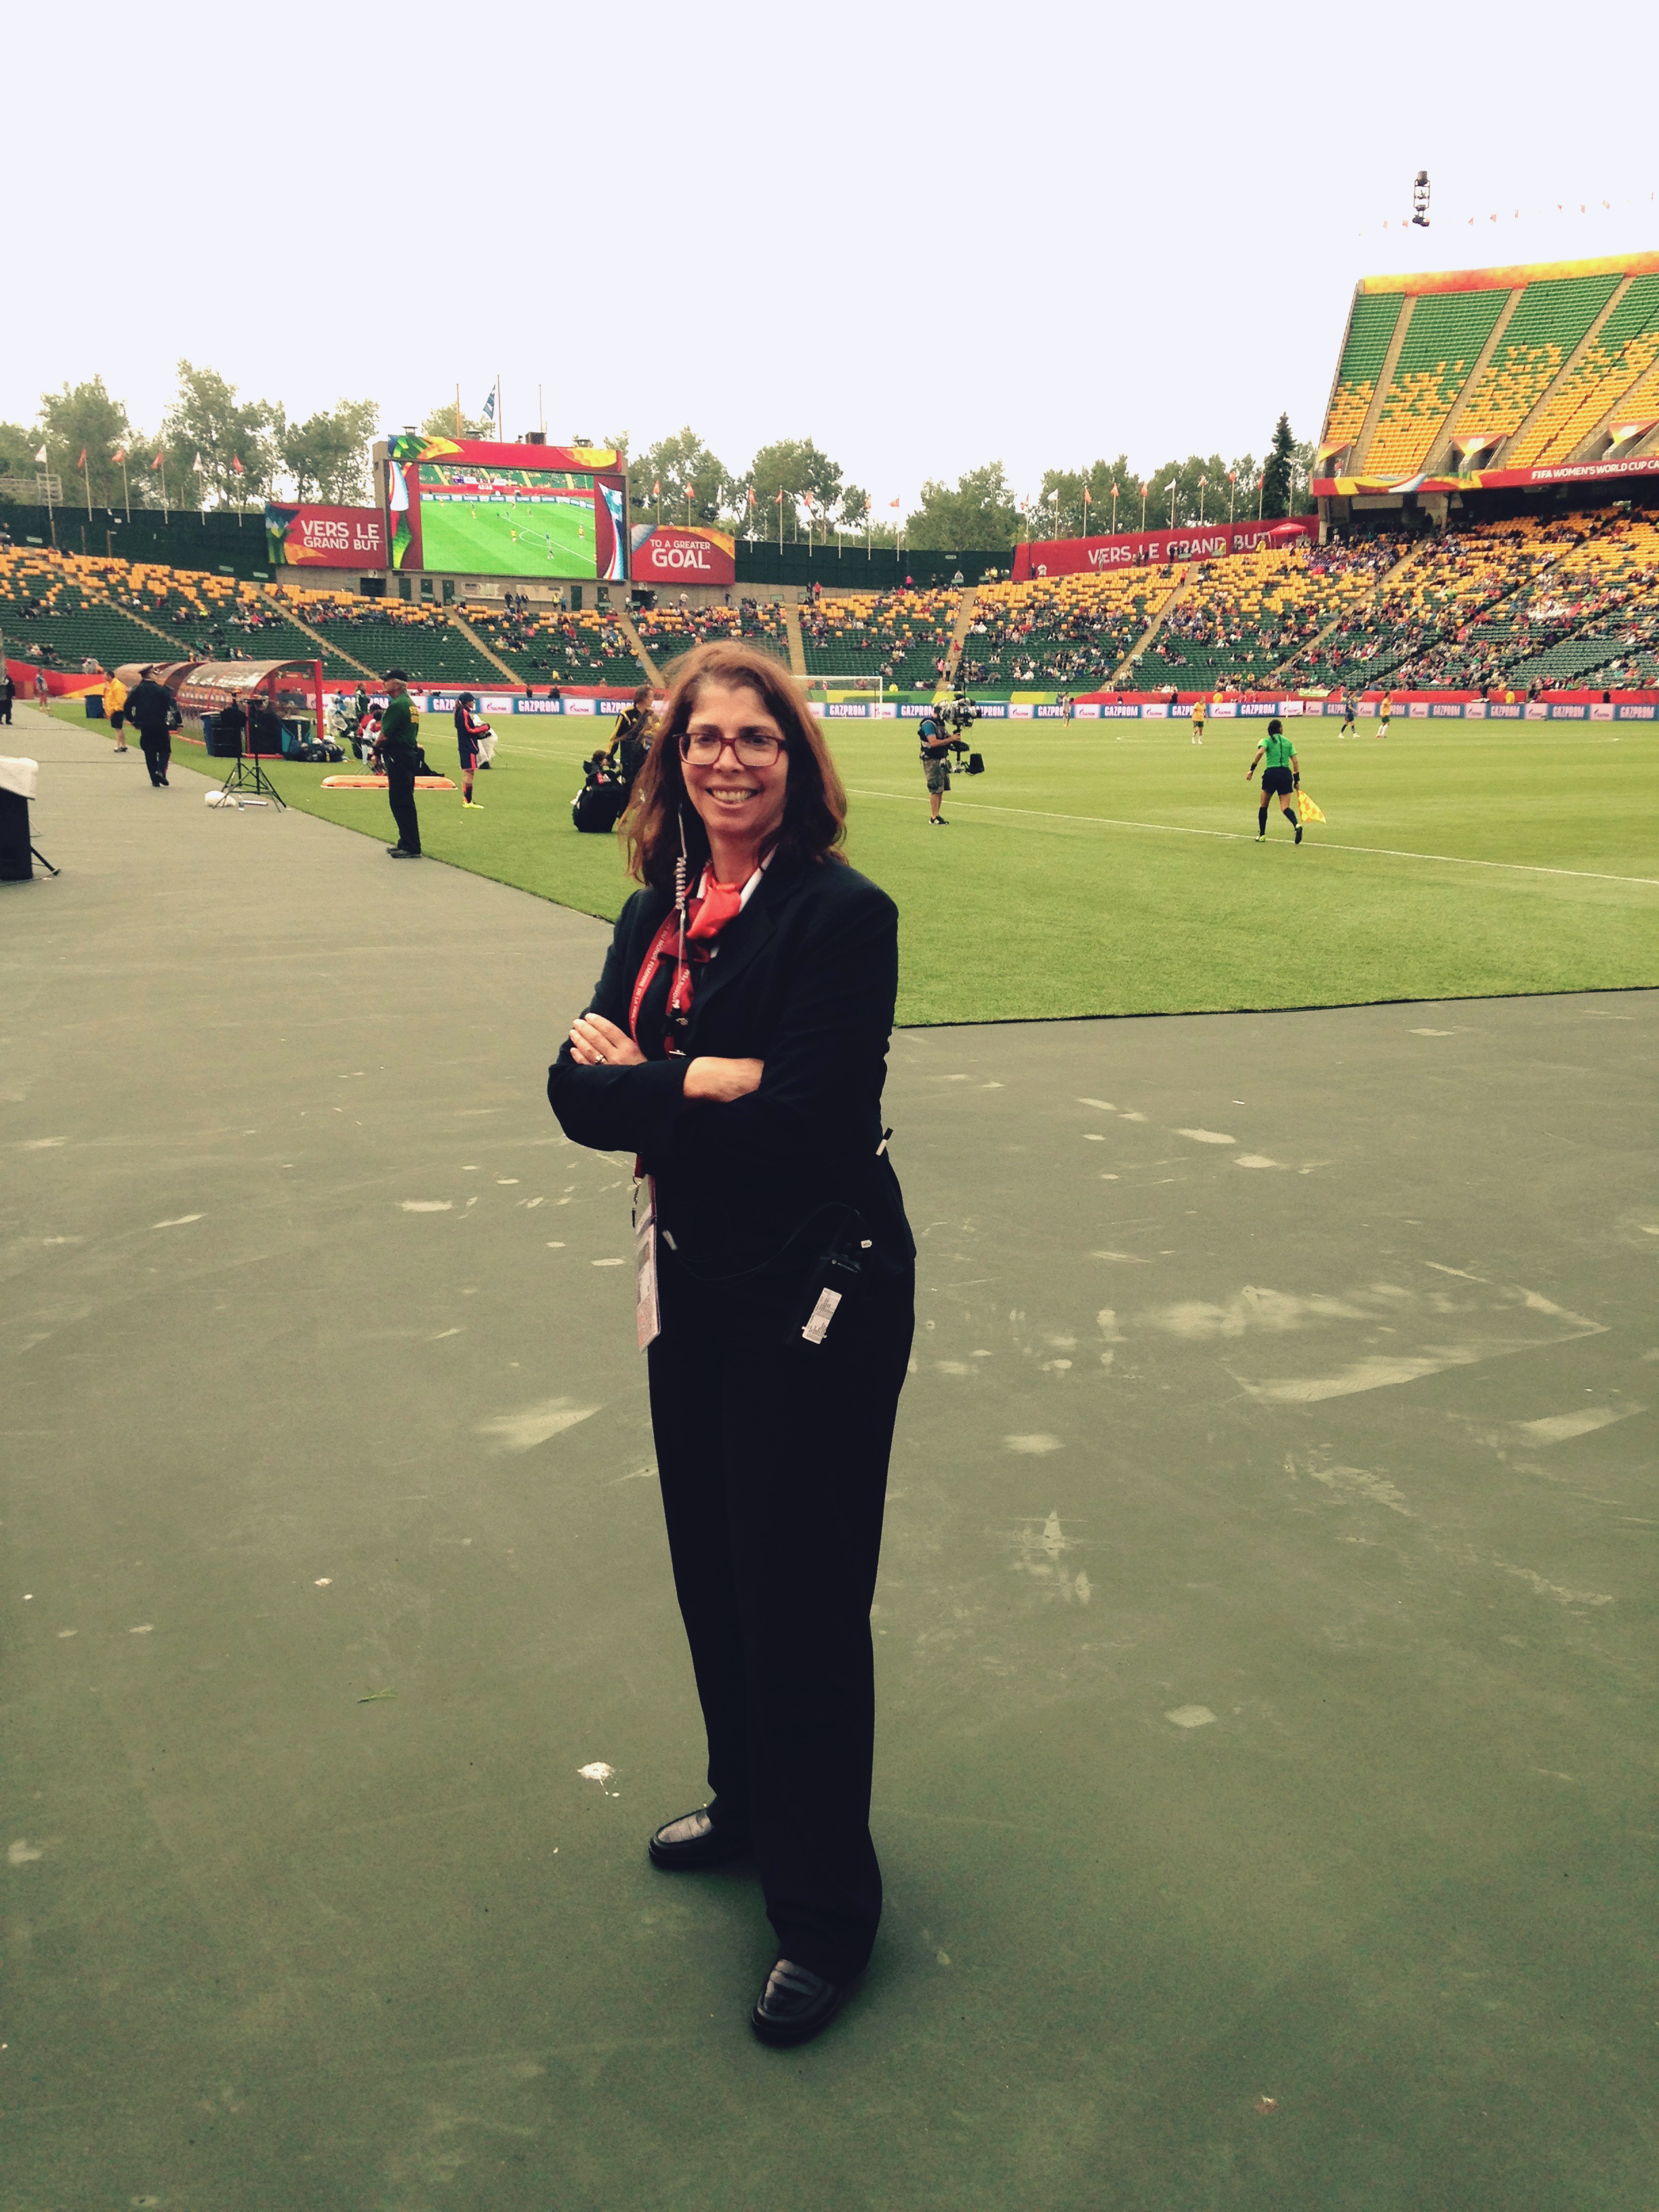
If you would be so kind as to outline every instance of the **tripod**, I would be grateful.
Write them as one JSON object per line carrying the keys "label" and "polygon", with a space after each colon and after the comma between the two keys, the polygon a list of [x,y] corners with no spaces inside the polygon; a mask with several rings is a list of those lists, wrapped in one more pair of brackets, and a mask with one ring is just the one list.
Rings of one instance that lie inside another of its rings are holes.
{"label": "tripod", "polygon": [[262,761],[256,756],[250,758],[245,752],[242,742],[239,736],[235,763],[222,788],[222,797],[246,792],[274,802],[281,809],[286,811],[286,803],[264,769]]}

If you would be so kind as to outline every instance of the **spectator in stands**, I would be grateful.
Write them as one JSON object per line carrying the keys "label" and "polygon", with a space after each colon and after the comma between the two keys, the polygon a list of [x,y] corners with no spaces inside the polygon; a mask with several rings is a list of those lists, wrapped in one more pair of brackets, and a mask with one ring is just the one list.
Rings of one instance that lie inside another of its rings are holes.
{"label": "spectator in stands", "polygon": [[389,857],[422,857],[422,846],[414,791],[419,763],[418,721],[408,696],[408,672],[396,667],[386,672],[385,681],[390,697],[382,716],[377,750],[387,776],[388,801],[398,833],[398,842],[386,848]]}

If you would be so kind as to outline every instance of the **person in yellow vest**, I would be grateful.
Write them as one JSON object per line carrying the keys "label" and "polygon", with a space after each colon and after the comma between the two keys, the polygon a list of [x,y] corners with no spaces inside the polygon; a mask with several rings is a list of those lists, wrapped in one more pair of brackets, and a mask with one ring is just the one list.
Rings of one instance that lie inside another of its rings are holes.
{"label": "person in yellow vest", "polygon": [[127,696],[126,689],[117,675],[111,673],[102,689],[102,702],[106,717],[116,738],[115,750],[124,754],[130,750],[125,737],[125,708]]}
{"label": "person in yellow vest", "polygon": [[1379,706],[1379,724],[1375,734],[1379,739],[1387,738],[1392,709],[1391,694],[1385,690],[1381,699]]}
{"label": "person in yellow vest", "polygon": [[1191,742],[1202,746],[1207,711],[1206,702],[1202,694],[1194,700],[1191,711],[1192,733]]}

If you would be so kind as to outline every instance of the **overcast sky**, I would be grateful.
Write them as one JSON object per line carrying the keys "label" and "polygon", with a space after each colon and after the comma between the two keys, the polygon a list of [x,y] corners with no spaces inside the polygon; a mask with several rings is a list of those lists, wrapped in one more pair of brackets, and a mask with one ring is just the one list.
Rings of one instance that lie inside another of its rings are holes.
{"label": "overcast sky", "polygon": [[[734,470],[769,439],[811,435],[883,505],[994,458],[1029,491],[1044,468],[1127,452],[1136,466],[1194,451],[1260,452],[1281,408],[1303,437],[1317,433],[1353,283],[1361,273],[1577,258],[1659,246],[1659,150],[1623,95],[1655,58],[1652,6],[1577,6],[1565,46],[1559,12],[1445,3],[1427,13],[1297,7],[916,4],[584,6],[224,9],[161,0],[151,8],[35,7],[9,33],[6,71],[12,305],[0,359],[0,416],[32,422],[41,391],[100,372],[142,428],[158,423],[181,355],[302,416],[343,396],[374,398],[394,428],[460,391],[472,413],[499,371],[510,433],[536,426],[538,384],[550,434],[630,433],[635,450],[689,421]],[[1433,228],[1405,228],[1414,172],[1431,173]]]}

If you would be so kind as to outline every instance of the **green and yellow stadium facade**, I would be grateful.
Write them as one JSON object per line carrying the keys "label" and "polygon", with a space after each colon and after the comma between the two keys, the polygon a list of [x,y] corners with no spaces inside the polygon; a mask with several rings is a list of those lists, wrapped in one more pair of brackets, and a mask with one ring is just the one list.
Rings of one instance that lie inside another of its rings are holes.
{"label": "green and yellow stadium facade", "polygon": [[1431,508],[1453,494],[1584,486],[1659,475],[1659,252],[1575,263],[1362,278],[1357,285],[1317,450],[1313,489],[1328,519],[1340,519],[1350,501],[1394,505],[1415,494]]}

